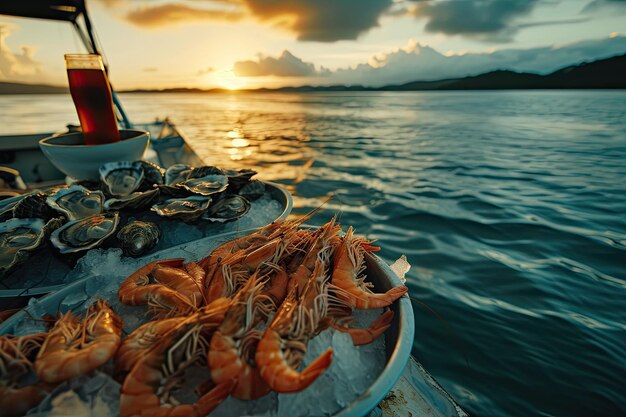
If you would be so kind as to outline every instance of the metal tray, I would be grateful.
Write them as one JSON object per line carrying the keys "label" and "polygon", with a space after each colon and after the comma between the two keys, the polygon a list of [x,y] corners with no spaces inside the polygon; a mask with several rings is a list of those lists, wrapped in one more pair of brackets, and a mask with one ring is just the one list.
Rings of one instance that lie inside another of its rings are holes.
{"label": "metal tray", "polygon": [[[380,403],[394,386],[404,371],[410,356],[414,335],[414,319],[412,307],[409,297],[404,295],[390,307],[395,313],[392,324],[385,334],[387,364],[375,382],[356,399],[335,416],[340,417],[352,417],[365,416]],[[36,305],[31,305],[0,324],[0,334],[14,333],[14,326],[24,319],[36,315],[35,311],[53,314],[64,312],[62,308],[62,302],[66,296],[86,291],[87,282],[91,277],[87,277],[35,301]],[[145,263],[158,259],[182,257],[188,260],[197,259],[201,257],[221,243],[252,231],[252,230],[224,234],[206,238],[161,251],[141,259]],[[377,292],[381,292],[402,284],[400,280],[384,261],[372,254],[366,254],[367,273]],[[121,281],[126,277],[117,277]]]}

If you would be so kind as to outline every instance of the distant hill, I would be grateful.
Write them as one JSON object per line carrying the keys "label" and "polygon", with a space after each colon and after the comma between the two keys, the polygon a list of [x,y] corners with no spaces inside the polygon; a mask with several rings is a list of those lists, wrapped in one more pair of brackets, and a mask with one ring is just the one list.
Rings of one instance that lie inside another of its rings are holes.
{"label": "distant hill", "polygon": [[[368,87],[360,85],[301,86],[272,89],[265,88],[243,91],[266,92],[303,92],[326,91],[410,91],[433,90],[486,90],[509,89],[622,89],[626,88],[626,54],[563,68],[550,74],[544,75],[506,70],[498,70],[482,74],[460,78],[431,81],[416,81],[398,85],[391,85],[380,87]],[[68,93],[67,88],[55,86],[11,83],[0,82],[0,94],[43,94]],[[172,88],[159,90],[136,90],[124,91],[130,93],[182,93],[223,92],[223,89],[204,90],[196,88]]]}
{"label": "distant hill", "polygon": [[0,94],[49,94],[70,93],[67,87],[54,86],[41,84],[26,84],[7,82],[0,82]]}
{"label": "distant hill", "polygon": [[[563,68],[547,75],[543,75],[502,70],[495,71],[475,76],[452,80],[448,80],[433,88],[441,90],[473,90],[496,89],[621,89],[626,88],[626,54],[610,58]],[[400,86],[406,89],[414,89],[411,82]]]}

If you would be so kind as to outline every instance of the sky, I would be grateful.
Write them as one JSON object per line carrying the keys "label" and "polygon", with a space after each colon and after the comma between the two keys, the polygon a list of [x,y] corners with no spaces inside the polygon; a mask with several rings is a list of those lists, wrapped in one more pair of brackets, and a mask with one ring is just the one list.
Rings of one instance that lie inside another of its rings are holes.
{"label": "sky", "polygon": [[[626,53],[626,0],[90,0],[87,7],[110,67],[110,77],[116,89],[157,89],[179,87],[233,89],[309,85],[356,84],[373,86],[465,76],[498,69],[548,73],[565,66]],[[63,54],[85,52],[69,23],[0,16],[0,81],[67,85]]]}

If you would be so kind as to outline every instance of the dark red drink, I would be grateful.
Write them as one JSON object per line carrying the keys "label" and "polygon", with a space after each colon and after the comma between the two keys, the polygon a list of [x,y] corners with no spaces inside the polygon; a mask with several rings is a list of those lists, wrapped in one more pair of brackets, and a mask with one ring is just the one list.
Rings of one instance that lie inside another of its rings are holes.
{"label": "dark red drink", "polygon": [[78,115],[87,146],[116,142],[120,140],[119,132],[113,104],[110,85],[102,65],[101,58],[97,55],[66,55],[66,61],[70,90]]}

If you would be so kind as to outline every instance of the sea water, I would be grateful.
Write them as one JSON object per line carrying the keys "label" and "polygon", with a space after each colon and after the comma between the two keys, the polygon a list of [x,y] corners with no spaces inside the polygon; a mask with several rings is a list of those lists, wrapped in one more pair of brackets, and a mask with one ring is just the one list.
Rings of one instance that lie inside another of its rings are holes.
{"label": "sea water", "polygon": [[[319,209],[312,222],[319,224],[338,211],[341,222],[378,241],[381,256],[390,262],[405,254],[412,267],[407,275],[416,321],[416,335],[412,353],[467,411],[476,416],[580,416],[625,414],[626,330],[626,91],[487,91],[483,92],[391,92],[279,94],[120,94],[133,121],[146,121],[169,115],[205,162],[229,168],[256,168],[261,179],[277,181],[287,186],[294,195],[295,216]],[[77,122],[69,95],[0,96],[0,134],[61,130],[67,122]]]}

